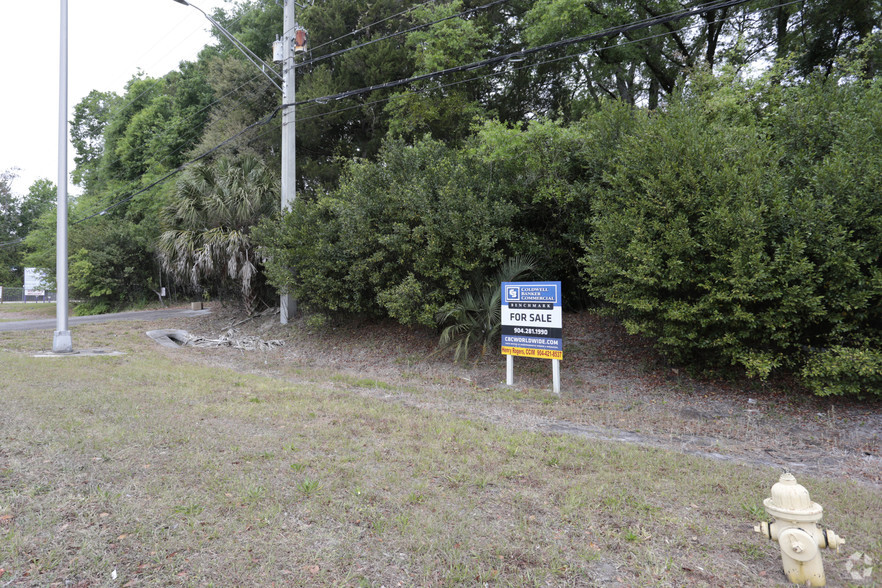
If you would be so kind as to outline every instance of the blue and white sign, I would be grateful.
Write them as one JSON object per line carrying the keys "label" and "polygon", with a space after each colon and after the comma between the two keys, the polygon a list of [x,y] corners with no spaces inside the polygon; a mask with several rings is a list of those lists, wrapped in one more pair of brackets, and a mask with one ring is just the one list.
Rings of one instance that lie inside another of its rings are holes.
{"label": "blue and white sign", "polygon": [[562,337],[562,299],[560,282],[502,282],[501,328],[502,336],[502,353],[506,355],[552,359],[562,359],[563,342]]}

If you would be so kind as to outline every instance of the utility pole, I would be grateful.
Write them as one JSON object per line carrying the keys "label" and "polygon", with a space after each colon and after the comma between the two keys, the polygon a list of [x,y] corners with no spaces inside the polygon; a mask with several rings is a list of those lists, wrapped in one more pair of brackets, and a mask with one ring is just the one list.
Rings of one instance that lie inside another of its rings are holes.
{"label": "utility pole", "polygon": [[[282,104],[292,105],[282,109],[282,154],[281,209],[283,213],[294,202],[296,194],[295,125],[295,68],[294,63],[295,43],[298,33],[295,16],[295,2],[291,0],[284,0],[283,38],[273,44],[274,61],[281,61],[283,71]],[[195,8],[200,12],[250,61],[262,71],[267,78],[278,88],[276,83],[258,62],[263,61],[238,40],[226,29],[205,11],[185,0],[173,0],[178,3]],[[289,315],[296,311],[296,300],[286,293],[280,293],[280,324],[287,324]],[[305,50],[305,35],[302,46]],[[275,76],[279,74],[271,70]]]}
{"label": "utility pole", "polygon": [[[294,203],[296,196],[296,152],[295,97],[295,78],[294,43],[297,28],[295,10],[296,4],[294,0],[284,0],[284,11],[281,59],[283,78],[283,92],[282,103],[287,106],[282,108],[282,141],[281,156],[282,160],[281,181],[281,209],[283,213]],[[296,301],[288,292],[280,293],[280,324],[287,324],[290,315],[296,312]]]}
{"label": "utility pole", "polygon": [[56,242],[56,287],[57,291],[56,308],[56,329],[54,333],[52,352],[57,353],[71,353],[73,349],[71,334],[68,325],[68,238],[67,233],[68,213],[67,190],[67,153],[68,131],[67,123],[68,89],[68,0],[61,0],[60,5],[61,24],[60,29],[59,94],[58,166]]}

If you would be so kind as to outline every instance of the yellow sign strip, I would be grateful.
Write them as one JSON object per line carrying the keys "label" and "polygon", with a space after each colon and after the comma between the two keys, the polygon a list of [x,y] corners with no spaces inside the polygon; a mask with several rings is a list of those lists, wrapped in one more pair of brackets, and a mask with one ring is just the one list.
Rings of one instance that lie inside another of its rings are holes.
{"label": "yellow sign strip", "polygon": [[547,350],[527,348],[522,348],[502,346],[501,349],[503,355],[510,355],[522,357],[526,357],[548,359],[555,359],[562,360],[563,356],[563,352],[558,350]]}

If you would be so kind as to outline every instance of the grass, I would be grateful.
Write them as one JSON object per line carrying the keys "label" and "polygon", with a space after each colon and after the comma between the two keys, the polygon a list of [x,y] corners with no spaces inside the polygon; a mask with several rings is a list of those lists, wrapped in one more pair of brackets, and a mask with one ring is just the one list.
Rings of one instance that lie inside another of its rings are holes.
{"label": "grass", "polygon": [[[517,430],[353,394],[347,386],[396,390],[396,384],[329,373],[325,381],[243,373],[193,360],[201,352],[166,350],[150,344],[137,322],[77,327],[78,345],[110,341],[125,356],[38,359],[29,355],[52,341],[46,332],[0,333],[0,542],[0,585],[363,586],[506,586],[620,584],[631,586],[784,586],[778,547],[751,530],[778,472],[658,450]],[[825,523],[849,542],[843,554],[823,553],[830,585],[847,585],[846,561],[855,550],[882,561],[882,489],[847,481],[799,478],[825,510]]]}
{"label": "grass", "polygon": [[0,322],[11,321],[51,318],[56,316],[56,305],[53,303],[13,303],[5,302],[0,305]]}

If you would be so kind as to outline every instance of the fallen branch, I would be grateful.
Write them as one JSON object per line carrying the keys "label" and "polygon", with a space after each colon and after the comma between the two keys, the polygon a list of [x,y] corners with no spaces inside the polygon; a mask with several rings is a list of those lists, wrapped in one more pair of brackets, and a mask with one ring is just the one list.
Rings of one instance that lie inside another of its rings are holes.
{"label": "fallen branch", "polygon": [[264,340],[256,336],[239,336],[236,330],[231,328],[226,334],[217,339],[210,339],[198,336],[191,336],[183,345],[204,348],[213,348],[228,347],[250,351],[260,350],[261,351],[267,351],[279,347],[284,346],[285,342],[282,340]]}

